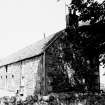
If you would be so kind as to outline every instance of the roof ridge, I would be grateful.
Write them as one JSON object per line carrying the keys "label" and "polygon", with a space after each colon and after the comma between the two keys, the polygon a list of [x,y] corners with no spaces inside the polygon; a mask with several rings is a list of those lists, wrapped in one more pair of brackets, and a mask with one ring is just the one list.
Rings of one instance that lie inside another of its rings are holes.
{"label": "roof ridge", "polygon": [[59,34],[56,34],[63,31],[60,31],[56,33],[48,36],[40,40],[36,41],[36,42],[25,47],[7,56],[1,59],[0,60],[0,67],[6,65],[14,63],[25,59],[32,58],[32,57],[40,55],[42,52],[43,54],[43,50],[44,52],[46,45],[47,47],[48,42],[52,40],[51,39],[57,35]]}

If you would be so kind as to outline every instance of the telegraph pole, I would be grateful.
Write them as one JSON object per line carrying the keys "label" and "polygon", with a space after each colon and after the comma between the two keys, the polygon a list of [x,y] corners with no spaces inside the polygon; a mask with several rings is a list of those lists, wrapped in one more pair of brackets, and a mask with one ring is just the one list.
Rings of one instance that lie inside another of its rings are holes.
{"label": "telegraph pole", "polygon": [[[43,65],[44,77],[44,90],[43,94],[46,95],[47,91],[47,90],[46,87],[47,89],[46,82],[46,71],[45,64],[46,60],[45,59],[46,53],[44,49],[43,58]],[[46,38],[45,33],[43,34],[44,36],[44,40]]]}

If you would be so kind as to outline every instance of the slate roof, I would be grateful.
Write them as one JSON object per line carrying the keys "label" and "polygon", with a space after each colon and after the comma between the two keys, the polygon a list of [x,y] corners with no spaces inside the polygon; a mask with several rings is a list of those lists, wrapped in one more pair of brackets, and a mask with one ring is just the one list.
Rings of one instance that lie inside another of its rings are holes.
{"label": "slate roof", "polygon": [[[59,36],[64,35],[64,31],[66,30],[62,30],[58,32],[45,38],[46,39],[43,39],[37,42],[32,44],[32,45],[27,46],[27,47],[22,49],[17,52],[14,53],[9,56],[5,57],[5,58],[0,60],[0,67],[5,65],[17,62],[21,60],[22,60],[36,56],[37,56],[43,53],[45,49],[55,41],[53,40],[56,40]],[[92,25],[90,25],[86,23],[87,24],[80,23],[82,24],[78,26],[80,27],[79,30],[81,30],[82,28],[83,31],[94,29],[96,31],[97,30],[102,30],[98,28],[99,29],[94,28],[96,29],[90,27]],[[104,26],[101,26],[101,29],[103,27],[104,29],[105,23],[104,25],[103,23]],[[97,24],[98,26],[100,25],[98,24]],[[92,28],[90,29],[89,28],[89,27]],[[94,26],[96,26],[95,24]]]}
{"label": "slate roof", "polygon": [[60,34],[61,33],[63,32],[61,31],[59,32],[54,34],[47,37],[46,38],[41,40],[26,47],[20,50],[19,51],[12,54],[0,60],[0,67],[5,65],[17,62],[21,60],[22,60],[36,56],[37,56],[43,53],[43,52],[50,44],[51,42],[52,44],[53,40],[57,38]]}

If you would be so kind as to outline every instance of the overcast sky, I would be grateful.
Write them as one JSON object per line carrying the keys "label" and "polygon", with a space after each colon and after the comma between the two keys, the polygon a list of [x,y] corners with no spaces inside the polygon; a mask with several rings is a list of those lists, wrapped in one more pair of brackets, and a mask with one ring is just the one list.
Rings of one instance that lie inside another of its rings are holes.
{"label": "overcast sky", "polygon": [[60,30],[65,28],[65,14],[64,3],[63,1],[59,2],[56,1],[58,0],[0,0],[0,58],[2,58],[14,52],[18,51],[18,50],[43,38],[43,35],[45,32],[46,36],[47,36]]}
{"label": "overcast sky", "polygon": [[[65,9],[64,0],[62,0],[59,2],[56,1],[58,0],[0,0],[0,58],[6,57],[6,56],[11,54],[12,53],[17,51],[22,48],[35,42],[43,38],[43,35],[45,32],[46,36],[47,36],[56,32],[60,30],[65,28]],[[67,2],[71,0],[66,0]]]}

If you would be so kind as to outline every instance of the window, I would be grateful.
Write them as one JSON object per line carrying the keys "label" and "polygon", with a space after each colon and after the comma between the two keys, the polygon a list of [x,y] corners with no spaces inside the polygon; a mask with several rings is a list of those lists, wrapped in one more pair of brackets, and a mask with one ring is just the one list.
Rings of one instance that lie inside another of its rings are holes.
{"label": "window", "polygon": [[14,75],[12,73],[12,78],[14,78]]}
{"label": "window", "polygon": [[7,65],[6,67],[6,73],[7,71]]}
{"label": "window", "polygon": [[24,79],[24,76],[22,76],[22,79]]}
{"label": "window", "polygon": [[7,76],[6,74],[6,78],[7,80]]}
{"label": "window", "polygon": [[2,80],[2,75],[1,78]]}

